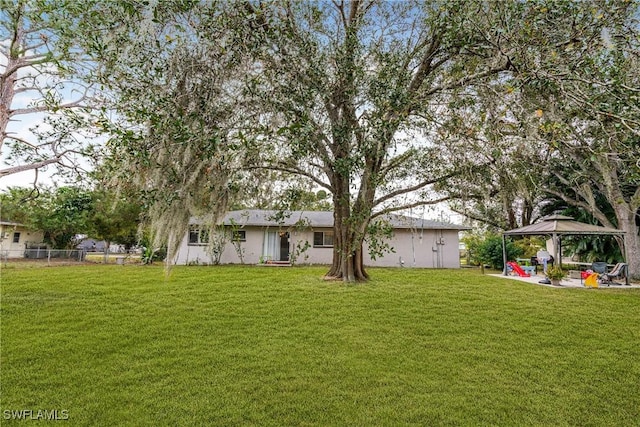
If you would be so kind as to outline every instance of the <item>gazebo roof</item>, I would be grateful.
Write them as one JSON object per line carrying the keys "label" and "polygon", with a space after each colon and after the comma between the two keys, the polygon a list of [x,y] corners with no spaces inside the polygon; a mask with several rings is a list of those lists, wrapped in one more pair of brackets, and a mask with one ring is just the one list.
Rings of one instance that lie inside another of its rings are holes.
{"label": "gazebo roof", "polygon": [[516,229],[510,230],[503,233],[505,235],[536,235],[557,234],[580,235],[621,235],[626,233],[617,229],[605,227],[579,222],[570,217],[561,215],[552,215],[544,219],[540,222]]}

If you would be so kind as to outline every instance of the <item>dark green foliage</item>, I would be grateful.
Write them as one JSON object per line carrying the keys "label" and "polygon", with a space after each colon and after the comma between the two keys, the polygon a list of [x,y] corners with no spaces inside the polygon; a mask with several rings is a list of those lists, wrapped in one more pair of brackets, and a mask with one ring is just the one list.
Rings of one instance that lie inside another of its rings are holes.
{"label": "dark green foliage", "polygon": [[25,188],[11,188],[4,191],[0,196],[3,212],[2,219],[21,223],[30,228],[43,231],[45,242],[58,249],[66,249],[72,247],[75,242],[74,237],[78,234],[86,233],[88,229],[88,218],[91,205],[91,197],[89,193],[81,189],[73,187],[61,187],[56,189],[52,188],[31,189]]}
{"label": "dark green foliage", "polygon": [[[464,239],[468,249],[472,255],[472,261],[478,264],[488,265],[494,269],[502,270],[504,266],[503,255],[502,240],[501,236],[493,234],[488,234],[484,236],[472,236]],[[524,254],[523,248],[518,246],[509,240],[507,240],[506,248],[507,254],[507,260],[514,260]]]}
{"label": "dark green foliage", "polygon": [[0,201],[2,205],[2,219],[22,223],[31,228],[44,232],[45,242],[58,249],[72,248],[76,243],[76,236],[81,234],[110,242],[123,244],[128,247],[135,245],[138,241],[137,232],[140,217],[141,203],[134,197],[117,194],[105,189],[95,191],[78,187],[60,187],[58,188],[41,188],[36,190],[24,188],[11,188],[0,194]]}
{"label": "dark green foliage", "polygon": [[0,220],[25,224],[30,224],[29,211],[33,200],[39,195],[39,191],[34,188],[10,187],[0,193]]}
{"label": "dark green foliage", "polygon": [[567,255],[571,254],[575,255],[576,259],[581,262],[585,262],[604,261],[610,264],[614,264],[625,260],[621,254],[620,247],[613,236],[568,236],[562,240],[563,253]]}
{"label": "dark green foliage", "polygon": [[[89,220],[92,203],[91,192],[77,187],[61,187],[57,188],[44,188],[32,193],[25,189],[11,189],[4,193],[6,203],[14,209],[13,217],[21,219],[24,224],[31,228],[44,232],[45,242],[57,249],[68,249],[73,247],[76,242],[75,238],[77,234],[85,234],[90,230]],[[32,196],[24,197],[26,193]]]}
{"label": "dark green foliage", "polygon": [[138,233],[139,224],[141,217],[141,204],[138,198],[132,195],[128,195],[120,193],[116,193],[107,189],[102,189],[92,192],[92,202],[90,216],[89,234],[95,238],[124,245],[128,249],[137,244],[139,240]]}
{"label": "dark green foliage", "polygon": [[[528,258],[536,256],[537,252],[546,245],[545,239],[546,240],[545,236],[526,236],[522,238],[515,238],[512,242],[515,247],[519,248],[521,253],[519,256],[523,258]],[[513,260],[516,258],[509,258],[509,260]]]}

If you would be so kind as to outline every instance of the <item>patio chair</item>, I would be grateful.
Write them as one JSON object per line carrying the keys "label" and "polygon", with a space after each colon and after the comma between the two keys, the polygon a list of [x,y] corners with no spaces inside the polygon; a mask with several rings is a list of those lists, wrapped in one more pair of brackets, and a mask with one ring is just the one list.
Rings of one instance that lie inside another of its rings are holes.
{"label": "patio chair", "polygon": [[609,286],[613,283],[614,284],[620,284],[613,281],[613,279],[618,279],[627,278],[627,272],[628,264],[624,263],[617,263],[610,273],[605,273],[600,276],[600,282]]}
{"label": "patio chair", "polygon": [[592,271],[601,275],[606,273],[607,271],[607,263],[605,262],[593,262],[591,268]]}

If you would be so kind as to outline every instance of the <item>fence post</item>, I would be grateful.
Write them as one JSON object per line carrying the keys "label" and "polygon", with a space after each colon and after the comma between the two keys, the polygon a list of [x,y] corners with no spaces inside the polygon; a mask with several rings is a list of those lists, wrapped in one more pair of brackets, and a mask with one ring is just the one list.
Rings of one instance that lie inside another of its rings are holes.
{"label": "fence post", "polygon": [[48,264],[50,264],[51,250],[50,248],[47,253],[47,256]]}

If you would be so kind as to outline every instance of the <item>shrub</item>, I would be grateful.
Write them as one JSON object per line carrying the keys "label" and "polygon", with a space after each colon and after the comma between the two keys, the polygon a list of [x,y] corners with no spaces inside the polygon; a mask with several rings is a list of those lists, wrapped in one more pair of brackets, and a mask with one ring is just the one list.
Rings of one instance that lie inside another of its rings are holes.
{"label": "shrub", "polygon": [[[486,236],[484,240],[480,241],[476,250],[476,257],[478,261],[484,264],[488,264],[491,268],[500,270],[504,268],[502,242],[501,236],[491,234]],[[507,259],[512,260],[522,256],[523,250],[515,245],[511,242],[507,242],[506,247]]]}

